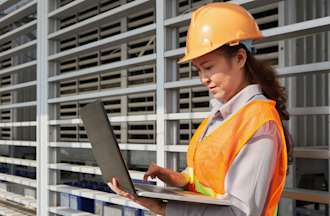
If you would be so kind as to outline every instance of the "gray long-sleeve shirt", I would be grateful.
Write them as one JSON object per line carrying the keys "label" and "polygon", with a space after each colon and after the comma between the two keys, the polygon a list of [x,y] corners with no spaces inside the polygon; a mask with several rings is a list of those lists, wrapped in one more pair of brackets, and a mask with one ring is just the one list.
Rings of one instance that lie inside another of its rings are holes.
{"label": "gray long-sleeve shirt", "polygon": [[[275,166],[275,161],[278,159],[281,148],[281,142],[280,135],[274,122],[268,122],[258,129],[258,130],[242,149],[233,162],[225,178],[225,195],[223,199],[229,200],[232,204],[231,206],[216,206],[200,204],[196,204],[181,202],[168,202],[166,209],[166,216],[203,215],[232,215],[237,216],[250,215],[257,216],[262,215],[264,206],[267,200],[269,187],[271,182]],[[248,85],[227,102],[223,104],[215,99],[210,100],[213,108],[210,113],[208,125],[201,139],[210,133],[232,115],[236,113],[239,109],[248,103],[256,99],[267,100],[262,94],[259,85]]]}

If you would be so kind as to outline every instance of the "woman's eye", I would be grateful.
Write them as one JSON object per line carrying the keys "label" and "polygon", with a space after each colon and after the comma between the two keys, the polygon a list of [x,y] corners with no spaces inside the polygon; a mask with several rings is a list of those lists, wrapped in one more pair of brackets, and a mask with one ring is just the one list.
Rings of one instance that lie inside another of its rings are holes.
{"label": "woman's eye", "polygon": [[213,66],[209,66],[205,67],[206,70],[208,70],[212,69]]}

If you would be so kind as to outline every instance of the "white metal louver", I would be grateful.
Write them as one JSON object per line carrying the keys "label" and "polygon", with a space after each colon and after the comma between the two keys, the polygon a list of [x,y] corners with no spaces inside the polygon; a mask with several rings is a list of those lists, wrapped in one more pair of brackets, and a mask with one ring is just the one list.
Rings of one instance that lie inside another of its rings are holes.
{"label": "white metal louver", "polygon": [[0,109],[0,165],[1,173],[0,177],[1,183],[1,201],[0,214],[9,215],[28,215],[35,214],[36,203],[36,155],[35,150],[36,144],[35,135],[36,123],[35,106],[35,94],[36,78],[35,71],[31,71],[31,66],[35,65],[35,50],[36,42],[35,38],[36,16],[36,1],[1,1],[0,6],[1,13],[0,22]]}
{"label": "white metal louver", "polygon": [[[118,205],[140,208],[142,207],[116,195],[103,191],[99,188],[88,188],[90,182],[97,186],[102,181],[99,170],[91,153],[91,147],[79,116],[79,108],[96,99],[101,99],[104,103],[132,177],[140,180],[150,161],[181,171],[185,166],[185,156],[190,138],[203,118],[207,116],[210,109],[208,90],[201,86],[196,69],[189,63],[178,65],[177,60],[184,52],[187,28],[192,10],[212,0],[100,0],[96,1],[80,0],[0,0],[0,187],[0,214],[13,215],[17,214],[60,215],[77,214],[100,215],[99,209],[89,212],[64,202],[67,197],[84,198],[118,212]],[[329,187],[315,187],[304,183],[305,179],[314,179],[318,182],[325,181],[329,186],[329,94],[329,57],[330,3],[325,0],[267,0],[233,0],[248,9],[255,18],[266,37],[261,41],[254,44],[257,58],[267,61],[275,67],[289,94],[289,111],[292,116],[288,126],[296,141],[295,158],[280,208],[280,215],[329,215]],[[19,203],[24,209],[12,209],[13,202]],[[10,205],[2,205],[1,199],[9,201]],[[130,211],[121,206],[120,211]]]}

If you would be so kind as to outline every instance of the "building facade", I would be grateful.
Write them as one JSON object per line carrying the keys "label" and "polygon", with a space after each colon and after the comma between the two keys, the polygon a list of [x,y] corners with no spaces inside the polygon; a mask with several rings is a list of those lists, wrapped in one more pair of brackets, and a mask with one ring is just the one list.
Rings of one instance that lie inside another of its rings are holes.
{"label": "building facade", "polygon": [[[140,181],[150,162],[180,171],[185,168],[187,145],[197,126],[210,110],[210,96],[206,88],[201,86],[196,69],[189,63],[178,65],[177,60],[183,55],[188,24],[193,10],[212,0],[0,0],[0,202],[0,215],[65,215],[82,212],[92,215],[150,215],[137,205],[109,192],[109,188],[103,183],[83,126],[79,117],[79,108],[99,97],[104,103],[132,177]],[[255,18],[266,37],[254,44],[257,58],[267,61],[277,68],[279,79],[288,92],[288,105],[291,118],[288,124],[295,141],[294,155],[280,207],[279,215],[306,215],[329,216],[330,194],[329,184],[330,156],[330,102],[330,0],[233,0],[249,10]]]}

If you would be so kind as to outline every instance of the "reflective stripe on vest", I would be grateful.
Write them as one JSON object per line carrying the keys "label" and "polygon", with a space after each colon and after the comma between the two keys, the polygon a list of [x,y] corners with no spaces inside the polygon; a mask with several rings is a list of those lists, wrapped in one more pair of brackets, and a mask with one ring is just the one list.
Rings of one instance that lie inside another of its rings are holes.
{"label": "reflective stripe on vest", "polygon": [[281,135],[281,153],[276,163],[269,194],[265,205],[264,216],[273,216],[276,212],[277,205],[284,187],[287,167],[287,154],[284,134],[280,118],[276,110],[274,101],[258,100],[254,100],[243,107],[236,113],[230,117],[221,125],[214,130],[200,141],[199,140],[206,128],[208,119],[204,119],[194,134],[189,145],[187,155],[187,169],[182,173],[189,179],[188,189],[192,191],[196,191],[209,196],[218,197],[224,194],[224,183],[227,172],[235,158],[242,148],[261,126],[270,121],[274,121]]}

